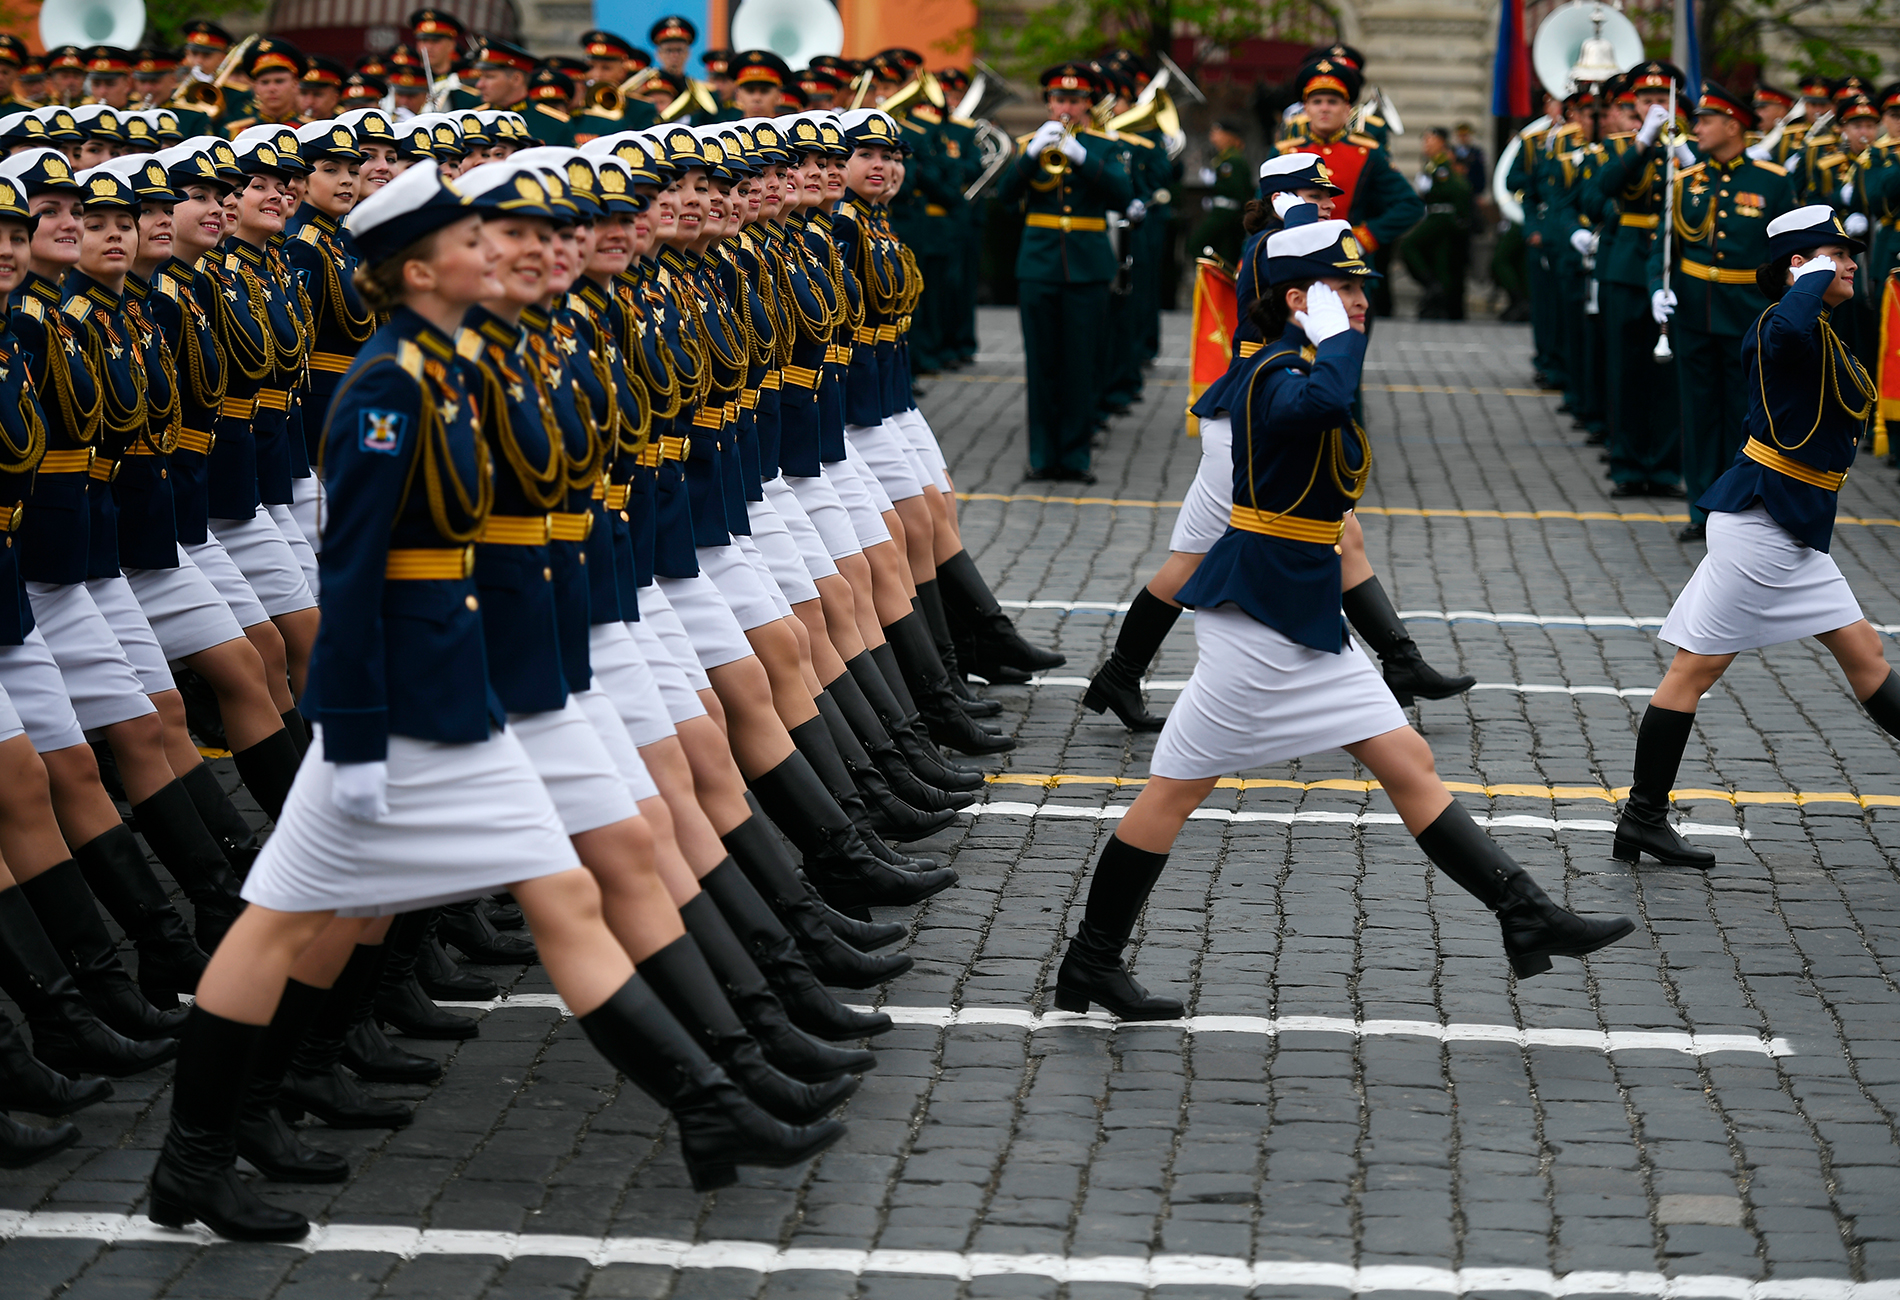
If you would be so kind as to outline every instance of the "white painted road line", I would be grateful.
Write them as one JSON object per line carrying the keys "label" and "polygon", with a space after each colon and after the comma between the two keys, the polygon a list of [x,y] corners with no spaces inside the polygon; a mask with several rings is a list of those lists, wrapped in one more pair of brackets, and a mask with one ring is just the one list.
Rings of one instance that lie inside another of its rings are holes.
{"label": "white painted road line", "polygon": [[[412,1258],[424,1255],[580,1259],[597,1268],[620,1263],[680,1270],[732,1269],[762,1274],[793,1272],[930,1276],[966,1281],[993,1276],[1031,1276],[1063,1284],[1094,1282],[1145,1287],[1304,1288],[1360,1295],[1385,1291],[1426,1292],[1454,1297],[1473,1292],[1522,1292],[1553,1297],[1604,1295],[1655,1297],[1659,1300],[1900,1300],[1900,1280],[1852,1281],[1831,1277],[1780,1277],[1765,1281],[1730,1275],[1667,1276],[1651,1272],[1577,1271],[1562,1275],[1535,1268],[1443,1268],[1269,1261],[1189,1254],[1075,1256],[912,1250],[777,1247],[769,1243],[729,1239],[696,1243],[651,1237],[598,1237],[412,1228],[393,1225],[324,1225],[288,1248],[308,1253],[357,1252]],[[87,1240],[118,1244],[167,1243],[196,1246],[226,1245],[202,1229],[163,1229],[136,1215],[0,1211],[0,1238]]]}
{"label": "white painted road line", "polygon": [[[1189,819],[1238,823],[1324,823],[1369,826],[1403,826],[1398,814],[1315,811],[1292,812],[1238,811],[1202,807],[1189,815]],[[1090,806],[1062,804],[991,801],[965,809],[969,814],[1119,820],[1127,812],[1127,805]],[[1481,826],[1538,829],[1554,831],[1609,834],[1615,831],[1616,822],[1608,819],[1559,819],[1522,815],[1480,815],[1474,812],[1473,819]],[[1681,821],[1676,827],[1685,836],[1750,839],[1749,832],[1737,826]]]}
{"label": "white painted road line", "polygon": [[[1662,626],[1666,616],[1588,615],[1576,614],[1543,616],[1526,613],[1501,613],[1478,610],[1415,610],[1399,610],[1401,620],[1455,623],[1483,623],[1501,626],[1529,626],[1553,628],[1654,630]],[[998,603],[1005,608],[1027,610],[1051,610],[1066,613],[1104,614],[1111,615],[1127,612],[1131,602],[1001,599]],[[1900,636],[1900,624],[1876,624],[1871,625],[1878,633]]]}
{"label": "white painted road line", "polygon": [[[1479,682],[1469,689],[1475,692],[1513,692],[1523,694],[1554,694],[1611,696],[1624,698],[1647,697],[1653,694],[1657,687],[1619,688],[1607,686],[1571,686],[1552,684],[1499,683]],[[1034,687],[1087,688],[1090,678],[1077,676],[1042,675],[1033,677],[1026,685]],[[1150,679],[1143,682],[1144,689],[1150,692],[1178,692],[1186,687],[1189,679]]]}
{"label": "white painted road line", "polygon": [[[1778,1057],[1796,1054],[1786,1038],[1670,1031],[1542,1029],[1470,1023],[1443,1024],[1419,1020],[1364,1020],[1326,1016],[1269,1017],[1205,1015],[1170,1021],[1140,1022],[1125,1027],[1172,1028],[1195,1034],[1226,1033],[1271,1037],[1299,1031],[1356,1037],[1423,1037],[1445,1042],[1487,1042],[1529,1047],[1582,1048],[1602,1052],[1665,1050],[1695,1056],[1734,1052]],[[1017,1028],[1030,1032],[1061,1028],[1113,1031],[1125,1025],[1105,1013],[1036,1012],[1022,1007],[919,1007],[887,1005],[880,1008],[898,1024],[930,1027],[993,1026]],[[567,1012],[557,994],[509,994],[495,1001],[439,1002],[444,1007],[469,1010],[548,1009]]]}

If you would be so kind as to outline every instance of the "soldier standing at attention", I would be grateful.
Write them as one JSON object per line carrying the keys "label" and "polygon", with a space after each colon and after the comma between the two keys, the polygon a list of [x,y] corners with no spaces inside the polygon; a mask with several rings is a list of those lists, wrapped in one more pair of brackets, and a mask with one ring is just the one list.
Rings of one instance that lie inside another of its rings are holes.
{"label": "soldier standing at attention", "polygon": [[1030,479],[1093,483],[1090,446],[1106,348],[1102,330],[1107,318],[1109,286],[1116,269],[1106,230],[1106,211],[1125,208],[1132,192],[1119,147],[1099,133],[1083,130],[1099,85],[1085,64],[1065,63],[1044,71],[1040,79],[1051,120],[1019,141],[1020,154],[1004,172],[999,198],[1005,204],[1020,203],[1027,215],[1016,267],[1027,376]]}
{"label": "soldier standing at attention", "polygon": [[1641,123],[1634,132],[1612,132],[1604,143],[1606,156],[1591,177],[1584,205],[1593,212],[1614,213],[1614,232],[1597,252],[1602,281],[1599,303],[1605,347],[1610,468],[1613,496],[1681,498],[1677,375],[1674,366],[1658,366],[1652,358],[1659,331],[1648,301],[1648,262],[1661,219],[1665,162],[1661,138],[1669,120],[1670,85],[1682,86],[1682,72],[1669,63],[1649,60],[1628,72],[1626,92]]}
{"label": "soldier standing at attention", "polygon": [[1404,237],[1400,252],[1408,271],[1426,291],[1419,310],[1419,319],[1465,319],[1465,279],[1472,205],[1472,187],[1457,165],[1445,130],[1433,127],[1422,135],[1423,167],[1415,183],[1425,202],[1425,219]]}
{"label": "soldier standing at attention", "polygon": [[301,79],[306,67],[305,56],[293,44],[276,37],[264,36],[255,43],[243,61],[244,70],[253,85],[249,115],[224,120],[223,130],[228,137],[234,139],[245,130],[258,125],[280,125],[294,129],[306,123],[298,114]]}
{"label": "soldier standing at attention", "polygon": [[574,127],[566,111],[555,102],[528,99],[529,84],[541,63],[531,52],[513,43],[492,39],[485,42],[477,57],[477,88],[483,99],[483,107],[518,113],[527,121],[534,138],[547,145],[573,148]]}
{"label": "soldier standing at attention", "polygon": [[1214,192],[1203,201],[1207,211],[1189,241],[1189,251],[1198,256],[1203,248],[1211,248],[1230,265],[1238,265],[1243,240],[1242,209],[1253,193],[1254,179],[1244,149],[1244,140],[1237,125],[1223,118],[1209,132],[1209,145],[1214,151],[1201,175],[1201,181]]}
{"label": "soldier standing at attention", "polygon": [[9,33],[0,33],[0,114],[27,110],[36,106],[20,97],[15,84],[20,69],[29,57],[25,44],[20,38]]}
{"label": "soldier standing at attention", "polygon": [[432,80],[430,91],[446,90],[446,97],[439,111],[449,112],[480,107],[480,98],[456,77],[454,71],[467,29],[458,17],[444,9],[426,8],[413,12],[409,18],[413,43],[420,57],[426,61],[425,71]]}
{"label": "soldier standing at attention", "polygon": [[1373,136],[1349,130],[1350,113],[1362,87],[1362,75],[1353,64],[1324,53],[1308,62],[1295,77],[1307,121],[1302,135],[1279,142],[1279,153],[1306,152],[1323,158],[1335,183],[1343,192],[1333,209],[1352,224],[1354,237],[1369,256],[1401,239],[1424,215],[1424,201],[1391,164],[1389,154]]}
{"label": "soldier standing at attention", "polygon": [[1506,175],[1506,185],[1522,199],[1526,283],[1533,342],[1533,382],[1536,387],[1548,389],[1562,386],[1563,362],[1557,339],[1557,291],[1552,271],[1545,257],[1543,201],[1538,193],[1536,163],[1542,152],[1546,135],[1561,122],[1561,102],[1547,94],[1545,98],[1545,126],[1527,126],[1518,136],[1520,147]]}
{"label": "soldier standing at attention", "polygon": [[[1664,268],[1661,240],[1655,244],[1648,267],[1653,316],[1671,332],[1680,390],[1683,476],[1687,498],[1695,504],[1733,461],[1743,439],[1749,389],[1741,358],[1742,340],[1760,314],[1761,295],[1756,287],[1755,268],[1769,260],[1767,225],[1796,206],[1787,171],[1777,165],[1745,156],[1745,133],[1756,121],[1752,108],[1716,83],[1705,80],[1693,128],[1704,160],[1677,171],[1674,183],[1672,265]],[[1678,534],[1682,541],[1704,540],[1707,512],[1693,503],[1689,524]]]}

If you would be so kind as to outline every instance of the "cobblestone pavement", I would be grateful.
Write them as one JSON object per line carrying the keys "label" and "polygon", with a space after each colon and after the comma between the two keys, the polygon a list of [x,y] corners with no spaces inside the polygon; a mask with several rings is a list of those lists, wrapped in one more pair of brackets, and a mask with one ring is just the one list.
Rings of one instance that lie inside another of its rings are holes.
{"label": "cobblestone pavement", "polygon": [[[221,1245],[152,1229],[139,1211],[167,1104],[164,1076],[135,1080],[82,1116],[83,1144],[46,1165],[0,1175],[0,1295],[325,1297],[1132,1297],[1556,1295],[1842,1298],[1900,1297],[1900,1045],[1894,1032],[1900,955],[1900,752],[1862,713],[1813,643],[1744,656],[1704,705],[1680,781],[1679,811],[1719,856],[1713,873],[1624,867],[1609,856],[1609,789],[1627,783],[1637,717],[1666,660],[1652,633],[1701,551],[1673,540],[1682,503],[1611,502],[1596,456],[1528,383],[1528,332],[1520,326],[1380,324],[1366,381],[1377,463],[1363,516],[1374,562],[1433,662],[1477,673],[1481,689],[1421,715],[1444,774],[1515,855],[1576,910],[1638,915],[1631,940],[1521,985],[1510,980],[1490,918],[1429,869],[1384,800],[1340,752],[1245,775],[1186,828],[1138,937],[1137,973],[1189,997],[1189,1024],[1122,1028],[1041,1012],[1087,868],[1153,745],[1079,709],[1081,682],[1113,641],[1115,608],[1159,562],[1198,450],[1180,435],[1185,322],[1175,317],[1143,404],[1109,431],[1098,485],[1074,501],[1023,484],[1021,360],[1013,315],[985,311],[983,363],[932,383],[924,403],[954,466],[969,546],[1033,638],[1057,643],[1071,661],[1039,686],[996,689],[1019,741],[981,813],[932,844],[964,877],[914,918],[915,972],[885,992],[901,1026],[876,1042],[881,1065],[848,1108],[851,1136],[814,1165],[694,1197],[658,1108],[613,1078],[531,968],[464,1046],[434,1089],[379,1089],[417,1102],[416,1124],[395,1134],[313,1132],[357,1170],[343,1187],[272,1191],[326,1223],[312,1250]],[[1892,470],[1864,461],[1845,488],[1835,553],[1876,624],[1900,624],[1900,509]],[[1155,698],[1165,706],[1193,666],[1192,620],[1182,620],[1157,664]]]}

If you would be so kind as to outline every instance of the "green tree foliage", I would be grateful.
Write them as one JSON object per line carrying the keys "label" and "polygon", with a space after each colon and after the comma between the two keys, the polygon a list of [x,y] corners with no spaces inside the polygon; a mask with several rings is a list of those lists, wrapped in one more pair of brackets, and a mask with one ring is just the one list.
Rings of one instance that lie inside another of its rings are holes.
{"label": "green tree foliage", "polygon": [[181,42],[180,29],[189,21],[201,19],[223,22],[230,16],[256,13],[265,8],[266,0],[145,0],[147,12],[147,39],[159,45],[176,46]]}
{"label": "green tree foliage", "polygon": [[[1792,44],[1796,52],[1791,64],[1795,75],[1815,74],[1837,78],[1852,73],[1877,81],[1882,61],[1874,46],[1893,43],[1895,9],[1890,0],[1696,0],[1698,36],[1706,72],[1720,80],[1742,64],[1766,65],[1768,48]],[[1643,0],[1624,9],[1640,30],[1651,57],[1670,57],[1674,9],[1669,0]]]}

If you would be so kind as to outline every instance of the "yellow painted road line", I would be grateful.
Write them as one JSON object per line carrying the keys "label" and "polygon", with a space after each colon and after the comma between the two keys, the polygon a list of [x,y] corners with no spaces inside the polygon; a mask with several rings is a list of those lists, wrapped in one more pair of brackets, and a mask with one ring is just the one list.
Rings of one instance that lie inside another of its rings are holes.
{"label": "yellow painted road line", "polygon": [[[1584,511],[1549,510],[1503,511],[1499,510],[1360,506],[1355,513],[1382,517],[1403,518],[1527,521],[1560,521],[1675,524],[1687,522],[1689,515],[1646,512]],[[957,493],[958,500],[1099,506],[1150,509],[1171,509],[1181,507],[1181,500],[1153,500],[1025,494]],[[1876,527],[1900,527],[1900,518],[1837,516],[1836,524]]]}
{"label": "yellow painted road line", "polygon": [[[1518,388],[1503,388],[1390,384],[1367,384],[1362,387],[1367,391],[1419,395],[1445,395],[1516,398],[1556,398],[1562,396],[1561,391]],[[922,386],[927,390],[931,384],[944,382],[1004,384],[1022,384],[1027,381],[1025,375],[939,375],[922,379]],[[1148,378],[1145,386],[1152,388],[1188,387],[1188,380]]]}
{"label": "yellow painted road line", "polygon": [[[1805,806],[1812,804],[1850,804],[1865,808],[1900,807],[1900,795],[1860,795],[1852,792],[1770,791],[1730,791],[1696,788],[1673,789],[1671,799],[1677,802],[1716,801],[1736,806],[1749,805]],[[1478,794],[1491,798],[1532,798],[1553,801],[1589,799],[1615,804],[1628,797],[1629,787],[1559,786],[1528,784],[1485,785],[1447,780],[1446,787],[1456,793]],[[1222,778],[1216,788],[1241,790],[1342,791],[1365,794],[1380,789],[1379,782],[1336,778],[1311,782],[1258,778]],[[1033,786],[1049,789],[1070,786],[1138,787],[1147,784],[1147,778],[1056,774],[1002,773],[986,777],[991,784]]]}

